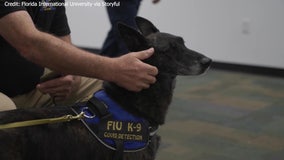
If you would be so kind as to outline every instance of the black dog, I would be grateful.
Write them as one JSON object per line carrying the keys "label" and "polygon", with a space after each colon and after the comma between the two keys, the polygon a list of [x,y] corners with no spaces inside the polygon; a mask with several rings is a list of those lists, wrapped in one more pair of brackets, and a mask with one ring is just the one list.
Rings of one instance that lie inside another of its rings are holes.
{"label": "black dog", "polygon": [[90,116],[96,115],[99,124],[88,124],[89,118],[85,118],[80,121],[72,121],[64,123],[48,124],[26,127],[7,129],[0,129],[0,160],[85,160],[89,159],[96,160],[118,160],[122,159],[127,160],[154,160],[160,142],[160,138],[155,132],[159,125],[164,123],[168,107],[170,105],[175,84],[175,79],[177,75],[198,75],[204,73],[209,67],[211,60],[201,54],[186,48],[183,39],[180,37],[165,33],[161,33],[152,23],[142,17],[137,17],[136,22],[140,32],[122,24],[118,25],[120,32],[130,51],[139,51],[150,47],[154,47],[155,51],[154,55],[145,61],[145,62],[155,66],[160,70],[157,76],[157,82],[148,88],[137,93],[131,92],[119,87],[113,83],[104,82],[104,91],[99,92],[108,95],[112,99],[120,106],[122,110],[139,120],[132,122],[115,119],[116,115],[125,114],[121,112],[117,114],[108,111],[105,102],[101,102],[100,98],[95,98],[86,103],[79,104],[69,107],[56,107],[25,110],[21,109],[3,112],[0,113],[0,124],[4,124],[17,121],[57,117],[68,114],[74,114],[86,110]]}

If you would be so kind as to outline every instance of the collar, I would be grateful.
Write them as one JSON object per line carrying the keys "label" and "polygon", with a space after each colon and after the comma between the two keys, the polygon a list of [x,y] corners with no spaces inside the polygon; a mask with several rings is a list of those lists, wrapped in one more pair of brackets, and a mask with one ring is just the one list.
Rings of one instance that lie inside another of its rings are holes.
{"label": "collar", "polygon": [[72,110],[77,114],[84,112],[85,114],[85,118],[81,120],[88,129],[94,136],[98,141],[108,148],[114,150],[121,150],[124,152],[133,152],[141,150],[147,147],[152,137],[156,132],[158,127],[154,127],[150,126],[149,122],[143,118],[135,116],[126,111],[108,96],[104,90],[101,90],[93,94],[95,95],[86,103],[82,103],[72,107]]}

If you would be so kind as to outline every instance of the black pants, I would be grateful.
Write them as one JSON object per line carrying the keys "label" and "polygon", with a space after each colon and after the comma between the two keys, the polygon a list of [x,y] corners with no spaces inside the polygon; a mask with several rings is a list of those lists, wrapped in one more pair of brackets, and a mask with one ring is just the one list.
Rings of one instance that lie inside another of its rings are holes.
{"label": "black pants", "polygon": [[120,6],[110,7],[106,7],[107,11],[111,25],[111,29],[110,29],[102,47],[101,54],[101,55],[105,55],[111,57],[117,57],[124,54],[129,52],[126,46],[123,41],[120,37],[119,32],[117,28],[117,23],[120,22],[124,23],[135,28],[136,28],[135,20],[134,19],[137,15],[141,0],[105,0],[105,2],[120,2]]}

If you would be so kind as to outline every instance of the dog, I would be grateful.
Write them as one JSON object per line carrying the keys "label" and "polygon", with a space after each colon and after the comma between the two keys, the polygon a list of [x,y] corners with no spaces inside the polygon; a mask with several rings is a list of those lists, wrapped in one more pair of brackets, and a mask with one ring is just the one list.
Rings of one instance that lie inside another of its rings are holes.
{"label": "dog", "polygon": [[[121,36],[130,51],[138,51],[146,49],[153,46],[156,52],[148,59],[144,62],[156,66],[159,71],[156,82],[148,88],[136,93],[129,91],[110,82],[104,82],[103,86],[104,90],[98,92],[99,98],[92,99],[87,102],[80,103],[69,106],[60,106],[45,108],[22,109],[0,112],[0,124],[4,124],[21,121],[59,117],[65,115],[75,115],[86,110],[86,116],[80,120],[75,120],[68,122],[57,123],[6,129],[0,129],[0,160],[61,160],[65,159],[72,160],[85,160],[89,159],[96,160],[154,160],[160,144],[160,136],[156,133],[158,126],[164,124],[168,108],[171,102],[175,85],[177,75],[187,76],[188,75],[199,75],[204,73],[209,67],[211,63],[211,59],[195,51],[189,49],[185,46],[182,38],[168,33],[161,32],[147,19],[137,16],[135,20],[139,30],[134,29],[121,23],[118,26]],[[113,111],[108,111],[107,103],[100,99],[101,94],[107,95],[110,100],[120,106],[119,113],[113,113]],[[137,117],[133,123],[123,119],[129,115],[132,117]],[[95,117],[98,124],[88,124],[90,119]],[[123,117],[119,120],[114,119],[115,116],[119,116],[123,113]]]}

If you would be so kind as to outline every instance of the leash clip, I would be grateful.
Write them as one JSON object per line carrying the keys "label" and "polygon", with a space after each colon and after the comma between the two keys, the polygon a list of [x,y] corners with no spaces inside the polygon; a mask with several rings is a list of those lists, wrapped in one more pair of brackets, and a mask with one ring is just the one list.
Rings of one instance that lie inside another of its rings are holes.
{"label": "leash clip", "polygon": [[[87,107],[83,107],[81,113],[79,115],[83,113],[83,117],[90,119],[92,119],[96,117],[96,115],[95,114],[90,112],[89,108]],[[89,114],[91,113],[91,115]]]}
{"label": "leash clip", "polygon": [[85,115],[86,114],[82,111],[81,113],[75,116],[71,115],[66,115],[66,117],[65,117],[67,121],[77,120],[81,120]]}

